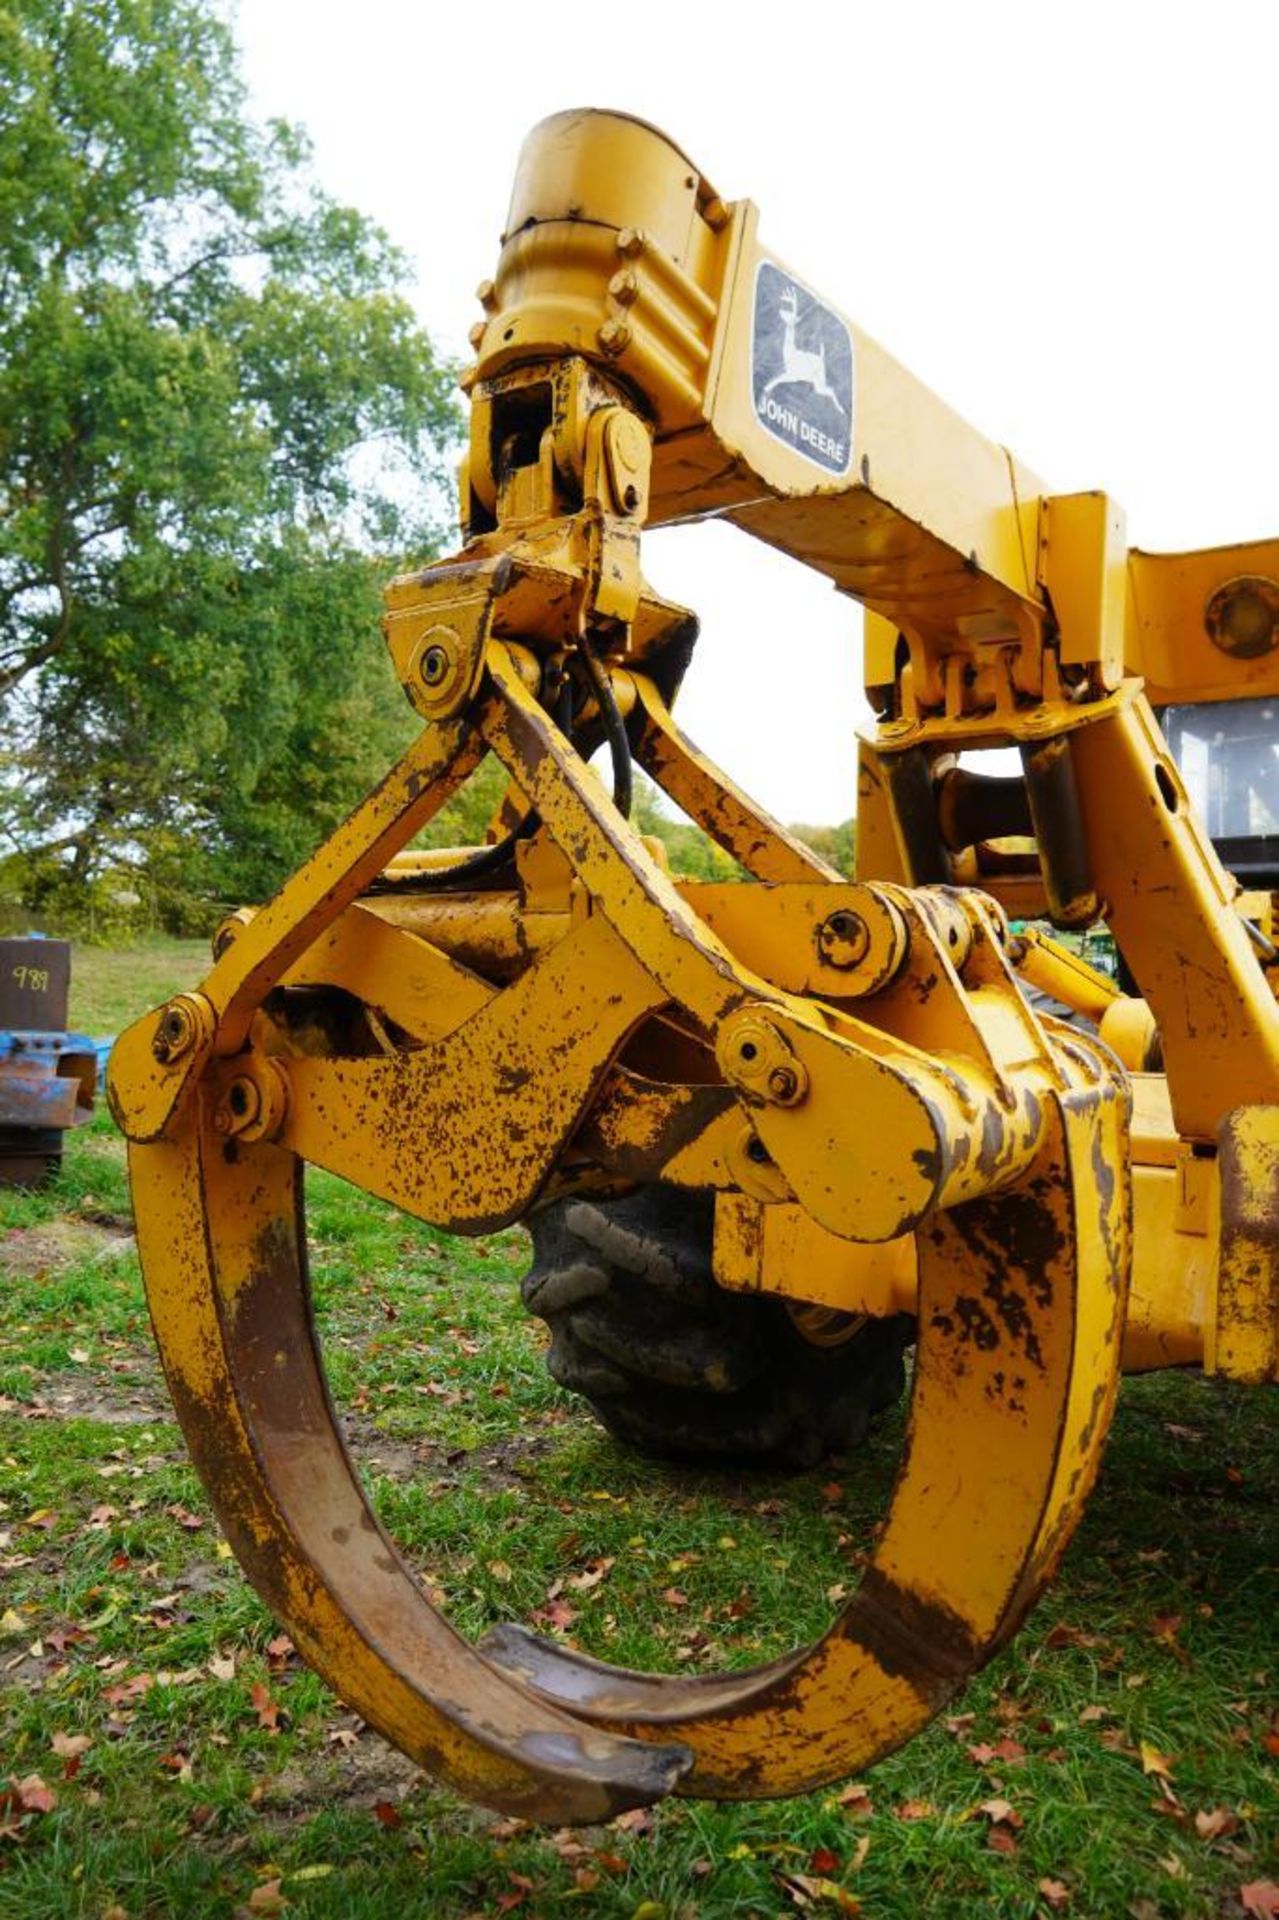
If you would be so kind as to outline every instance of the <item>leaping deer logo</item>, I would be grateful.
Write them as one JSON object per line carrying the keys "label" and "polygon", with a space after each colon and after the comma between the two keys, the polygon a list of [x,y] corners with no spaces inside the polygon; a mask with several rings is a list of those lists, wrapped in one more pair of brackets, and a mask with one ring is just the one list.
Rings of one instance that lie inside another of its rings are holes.
{"label": "leaping deer logo", "polygon": [[825,341],[819,341],[816,351],[799,347],[796,334],[799,306],[797,291],[794,286],[787,286],[779,298],[778,309],[783,329],[781,370],[767,382],[760,400],[766,400],[778,386],[793,384],[808,386],[817,396],[830,400],[842,417],[846,417],[846,409],[829,383],[826,370]]}

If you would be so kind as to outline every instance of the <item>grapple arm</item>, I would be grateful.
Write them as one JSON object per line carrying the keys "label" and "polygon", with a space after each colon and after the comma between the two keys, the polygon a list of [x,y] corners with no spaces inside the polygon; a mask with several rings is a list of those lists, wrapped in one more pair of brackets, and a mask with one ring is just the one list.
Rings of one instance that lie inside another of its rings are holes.
{"label": "grapple arm", "polygon": [[[466,547],[389,589],[386,640],[423,733],[385,780],[264,908],[232,917],[204,986],[137,1022],[113,1056],[111,1105],[129,1138],[142,1261],[165,1366],[189,1444],[240,1561],[308,1658],[374,1726],[472,1797],[529,1816],[586,1821],[671,1791],[740,1797],[797,1791],[863,1766],[910,1735],[1011,1633],[1057,1562],[1094,1477],[1116,1388],[1134,1229],[1128,1076],[1099,1042],[1036,1013],[1020,990],[1001,906],[962,879],[931,812],[941,743],[1019,743],[1050,896],[1077,906],[1092,884],[1075,842],[1088,805],[1061,740],[1121,738],[1137,779],[1140,699],[1107,654],[1073,656],[1035,562],[1036,487],[757,249],[752,209],[727,209],[675,148],[641,124],[605,114],[549,122],[528,147],[473,377]],[[908,1234],[917,1250],[919,1350],[907,1454],[862,1585],[821,1640],[759,1670],[693,1679],[622,1673],[508,1630],[474,1651],[434,1611],[371,1512],[334,1420],[311,1324],[300,1194],[304,1162],[339,1173],[442,1229],[486,1233],[556,1196],[664,1181],[716,1193],[716,1266],[779,1284],[766,1256],[779,1217],[805,1222],[811,1241],[890,1261]],[[816,565],[898,625],[877,747],[897,865],[847,882],[776,824],[684,737],[671,713],[697,625],[650,589],[639,566],[643,524],[718,511]],[[608,742],[623,803],[630,754],[754,877],[740,887],[678,884],[587,763]],[[1260,1098],[1279,1060],[1274,1004],[1242,932],[1205,942],[1203,963],[1227,1001],[1215,1098]],[[414,854],[407,845],[488,752],[506,769],[508,834],[479,857]],[[1206,887],[1211,865],[1181,824],[1171,830],[1179,885]],[[1173,1020],[1177,1100],[1214,1126]]]}

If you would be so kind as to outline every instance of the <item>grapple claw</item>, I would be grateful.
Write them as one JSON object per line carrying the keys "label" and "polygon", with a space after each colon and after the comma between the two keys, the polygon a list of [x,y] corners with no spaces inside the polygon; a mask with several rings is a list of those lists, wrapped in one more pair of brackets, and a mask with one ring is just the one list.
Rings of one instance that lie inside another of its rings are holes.
{"label": "grapple claw", "polygon": [[[175,1403],[190,1447],[241,1563],[303,1654],[370,1723],[421,1763],[479,1801],[526,1817],[588,1822],[676,1791],[738,1799],[800,1791],[859,1769],[908,1738],[1003,1641],[1037,1594],[1070,1532],[1096,1470],[1113,1394],[1127,1260],[1128,1204],[1120,1092],[1104,1082],[1053,1100],[1037,1162],[1017,1186],[938,1216],[920,1234],[920,1340],[909,1442],[888,1518],[861,1586],[822,1640],[763,1667],[722,1676],[666,1677],[617,1670],[507,1626],[472,1650],[428,1603],[368,1505],[347,1453],[324,1384],[309,1306],[301,1216],[300,1162],[280,1147],[219,1136],[207,1091],[189,1125],[172,1140],[131,1149],[149,1299]],[[1080,1178],[1102,1158],[1118,1176],[1106,1184]]]}
{"label": "grapple claw", "polygon": [[483,1659],[430,1605],[369,1507],[344,1445],[323,1379],[310,1311],[301,1220],[300,1162],[275,1146],[227,1141],[212,1128],[209,1099],[202,1095],[199,1114],[172,1140],[132,1148],[131,1163],[150,1306],[174,1401],[191,1451],[241,1565],[305,1657],[366,1720],[417,1761],[480,1803],[533,1819],[596,1821],[669,1793],[692,1760],[678,1744],[641,1742],[571,1718]]}

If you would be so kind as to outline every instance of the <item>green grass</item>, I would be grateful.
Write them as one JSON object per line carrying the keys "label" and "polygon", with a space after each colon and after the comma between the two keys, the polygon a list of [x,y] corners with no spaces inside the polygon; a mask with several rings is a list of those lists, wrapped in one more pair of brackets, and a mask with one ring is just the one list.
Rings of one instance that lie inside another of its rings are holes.
{"label": "green grass", "polygon": [[196,985],[211,964],[208,941],[178,940],[157,935],[126,949],[112,949],[78,945],[74,948],[69,1016],[72,1029],[103,1036],[119,1032],[142,1013],[179,991]]}
{"label": "green grass", "polygon": [[[1101,1483],[1056,1584],[1016,1643],[955,1704],[954,1715],[874,1770],[859,1806],[833,1794],[734,1809],[673,1801],[634,1828],[552,1835],[497,1822],[414,1775],[296,1662],[224,1550],[171,1418],[151,1349],[136,1257],[106,1236],[127,1210],[122,1149],[104,1117],[69,1141],[63,1175],[45,1195],[0,1194],[5,1306],[0,1326],[0,1613],[12,1612],[0,1634],[0,1778],[39,1775],[58,1798],[0,1846],[0,1920],[236,1916],[277,1879],[291,1916],[581,1916],[617,1920],[795,1914],[784,1876],[810,1873],[848,1888],[869,1916],[1031,1916],[1054,1912],[1039,1882],[1062,1882],[1069,1916],[1241,1916],[1240,1888],[1279,1875],[1278,1397],[1173,1375],[1126,1382]],[[381,1512],[465,1632],[567,1603],[573,1640],[609,1660],[687,1670],[757,1661],[821,1627],[838,1589],[852,1584],[887,1494],[902,1439],[899,1414],[854,1461],[797,1480],[683,1472],[637,1463],[551,1385],[514,1288],[526,1255],[520,1233],[456,1244],[323,1175],[308,1190],[319,1318],[336,1393]],[[200,974],[202,949],[177,942],[131,955],[76,954],[77,1019],[103,1032]],[[1020,1816],[1013,1854],[994,1850],[981,1802],[1003,1796]],[[1142,1743],[1171,1760],[1171,1791],[1142,1769]],[[1025,1751],[982,1764],[968,1749],[1004,1739]],[[91,1741],[78,1758],[54,1752],[55,1734]],[[259,1723],[262,1702],[281,1709],[276,1730]]]}

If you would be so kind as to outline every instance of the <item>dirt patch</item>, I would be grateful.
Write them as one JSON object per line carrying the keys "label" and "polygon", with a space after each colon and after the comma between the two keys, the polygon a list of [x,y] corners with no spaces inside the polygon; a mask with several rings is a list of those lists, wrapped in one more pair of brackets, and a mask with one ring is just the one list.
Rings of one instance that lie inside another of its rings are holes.
{"label": "dirt patch", "polygon": [[109,1426],[146,1426],[175,1420],[158,1367],[141,1359],[135,1363],[115,1362],[118,1373],[105,1374],[87,1369],[83,1374],[64,1372],[47,1376],[41,1385],[38,1406],[44,1417],[91,1420]]}
{"label": "dirt patch", "polygon": [[346,1416],[339,1421],[351,1455],[363,1472],[374,1477],[387,1477],[398,1480],[415,1478],[434,1467],[439,1457],[430,1442],[397,1440],[380,1431],[371,1421],[354,1416]]}
{"label": "dirt patch", "polygon": [[[311,1755],[297,1756],[265,1787],[259,1810],[286,1821],[337,1804],[373,1806],[378,1800],[398,1803],[423,1784],[427,1777],[417,1765],[372,1731],[364,1728],[353,1745],[334,1744]],[[338,1731],[344,1736],[353,1729],[350,1722]]]}
{"label": "dirt patch", "polygon": [[488,1444],[464,1454],[460,1463],[473,1472],[478,1471],[492,1488],[513,1489],[526,1487],[530,1479],[536,1476],[539,1462],[557,1441],[558,1436],[515,1433],[495,1444]]}
{"label": "dirt patch", "polygon": [[33,1277],[45,1271],[83,1262],[111,1262],[122,1258],[134,1251],[135,1241],[131,1232],[115,1224],[104,1225],[99,1222],[63,1219],[28,1228],[11,1228],[0,1235],[0,1273],[20,1277]]}
{"label": "dirt patch", "polygon": [[341,1425],[349,1450],[362,1471],[372,1476],[403,1480],[426,1476],[452,1484],[463,1473],[478,1475],[493,1491],[523,1488],[535,1474],[538,1459],[553,1444],[550,1436],[514,1434],[502,1441],[471,1449],[452,1447],[425,1437],[408,1439],[390,1437],[365,1416],[343,1415]]}

